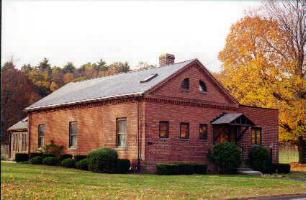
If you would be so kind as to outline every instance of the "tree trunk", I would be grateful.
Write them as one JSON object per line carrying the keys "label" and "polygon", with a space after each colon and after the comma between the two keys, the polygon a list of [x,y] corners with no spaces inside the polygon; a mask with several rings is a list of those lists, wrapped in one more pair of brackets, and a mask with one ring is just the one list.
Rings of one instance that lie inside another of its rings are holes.
{"label": "tree trunk", "polygon": [[298,139],[298,149],[299,159],[299,163],[304,164],[306,163],[306,141],[304,141],[302,136],[299,136]]}

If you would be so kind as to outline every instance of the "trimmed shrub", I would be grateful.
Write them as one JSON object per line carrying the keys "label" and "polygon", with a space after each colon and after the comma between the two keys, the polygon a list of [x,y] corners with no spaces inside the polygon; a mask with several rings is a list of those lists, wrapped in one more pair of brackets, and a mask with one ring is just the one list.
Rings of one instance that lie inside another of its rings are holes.
{"label": "trimmed shrub", "polygon": [[251,168],[255,170],[260,171],[264,173],[270,173],[273,171],[272,168],[272,162],[271,157],[269,152],[265,147],[258,145],[253,145],[249,153],[248,160],[248,162]]}
{"label": "trimmed shrub", "polygon": [[178,169],[177,164],[157,164],[156,166],[157,174],[162,175],[173,175],[178,174]]}
{"label": "trimmed shrub", "polygon": [[42,158],[51,157],[57,157],[53,154],[49,154],[45,153],[43,155],[42,153]]}
{"label": "trimmed shrub", "polygon": [[38,156],[42,157],[43,155],[44,154],[37,152],[33,152],[35,153],[30,153],[30,158],[32,158]]}
{"label": "trimmed shrub", "polygon": [[88,168],[90,171],[99,172],[111,173],[116,172],[117,163],[118,155],[116,151],[110,148],[103,148],[91,152],[88,156]]}
{"label": "trimmed shrub", "polygon": [[68,158],[72,159],[73,156],[70,154],[63,154],[62,156],[61,154],[59,160],[63,161],[64,160]]}
{"label": "trimmed shrub", "polygon": [[77,164],[75,164],[77,169],[86,170],[88,170],[88,162],[87,158],[80,160],[75,163]]}
{"label": "trimmed shrub", "polygon": [[33,164],[42,164],[42,162],[43,158],[40,156],[34,156],[36,157],[32,157],[30,161],[32,165]]}
{"label": "trimmed shrub", "polygon": [[62,159],[61,164],[62,166],[68,168],[74,168],[76,163],[76,161],[70,158],[67,158],[63,160]]}
{"label": "trimmed shrub", "polygon": [[207,165],[201,164],[193,164],[194,169],[194,173],[199,174],[207,174]]}
{"label": "trimmed shrub", "polygon": [[215,145],[212,151],[209,156],[209,158],[218,168],[220,173],[235,173],[240,165],[241,161],[241,151],[239,147],[233,143],[229,142],[219,144]]}
{"label": "trimmed shrub", "polygon": [[184,174],[189,175],[194,173],[194,166],[193,164],[183,163],[178,163],[176,164],[177,168],[177,174]]}
{"label": "trimmed shrub", "polygon": [[156,165],[157,173],[157,174],[162,175],[176,175],[183,174],[187,175],[192,174],[206,174],[207,172],[207,166],[203,164],[185,163],[177,163],[163,164],[161,163]]}
{"label": "trimmed shrub", "polygon": [[15,156],[15,161],[18,162],[28,161],[29,159],[29,154],[23,153],[16,153]]}
{"label": "trimmed shrub", "polygon": [[73,159],[74,157],[74,160],[79,161],[87,158],[87,155],[74,155]]}
{"label": "trimmed shrub", "polygon": [[286,173],[284,174],[290,173],[290,164],[282,164],[278,163],[280,164],[273,164],[277,166],[276,167],[277,173]]}
{"label": "trimmed shrub", "polygon": [[46,165],[54,166],[58,164],[59,162],[59,160],[55,157],[45,157],[44,159],[43,157],[42,163]]}
{"label": "trimmed shrub", "polygon": [[129,170],[131,165],[129,160],[127,159],[118,159],[117,162],[116,172],[119,173],[127,173]]}

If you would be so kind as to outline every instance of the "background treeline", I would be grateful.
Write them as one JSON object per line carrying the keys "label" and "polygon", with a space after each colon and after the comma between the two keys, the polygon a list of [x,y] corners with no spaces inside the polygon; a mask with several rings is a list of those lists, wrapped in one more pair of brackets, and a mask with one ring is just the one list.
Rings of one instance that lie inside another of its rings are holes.
{"label": "background treeline", "polygon": [[[7,62],[1,67],[1,130],[2,142],[7,143],[8,139],[6,129],[27,116],[23,109],[41,98],[46,96],[67,83],[74,81],[78,81],[112,75],[119,73],[124,73],[132,70],[130,66],[127,62],[115,62],[109,65],[102,59],[94,63],[86,63],[77,68],[71,61],[61,67],[53,66],[49,63],[48,59],[44,58],[39,64],[34,66],[27,64],[20,67],[16,67],[13,61]],[[156,67],[154,66],[141,61],[137,66],[133,67],[134,70],[138,70]]]}

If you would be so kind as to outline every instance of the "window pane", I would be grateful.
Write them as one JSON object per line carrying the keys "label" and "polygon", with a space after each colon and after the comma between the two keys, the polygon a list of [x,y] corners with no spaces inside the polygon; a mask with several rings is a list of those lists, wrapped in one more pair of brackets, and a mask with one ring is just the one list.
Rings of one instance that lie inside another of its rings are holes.
{"label": "window pane", "polygon": [[125,147],[126,145],[126,134],[118,134],[118,146],[121,147]]}
{"label": "window pane", "polygon": [[181,123],[180,128],[180,138],[184,139],[188,139],[189,137],[189,123]]}
{"label": "window pane", "polygon": [[117,146],[120,147],[124,147],[126,146],[127,138],[126,140],[127,130],[127,122],[126,118],[120,118],[116,120],[117,131],[116,135],[117,133]]}
{"label": "window pane", "polygon": [[202,81],[200,79],[199,84],[199,88],[200,92],[206,92],[207,90],[206,84]]}
{"label": "window pane", "polygon": [[77,135],[78,131],[77,126],[77,122],[75,121],[73,122],[69,122],[69,147],[77,147]]}
{"label": "window pane", "polygon": [[126,120],[118,120],[118,128],[119,128],[118,132],[123,134],[126,133]]}
{"label": "window pane", "polygon": [[38,146],[39,148],[43,146],[44,146],[44,142],[45,130],[45,126],[44,124],[40,124],[38,127]]}
{"label": "window pane", "polygon": [[159,137],[162,138],[168,138],[169,136],[169,122],[165,121],[161,121],[159,124]]}
{"label": "window pane", "polygon": [[181,88],[185,90],[189,90],[189,78],[187,78],[183,80],[181,84]]}
{"label": "window pane", "polygon": [[199,135],[200,139],[207,140],[208,134],[207,125],[205,124],[200,124],[199,131]]}
{"label": "window pane", "polygon": [[257,139],[256,140],[257,144],[261,144],[261,129],[257,129],[256,134],[257,138],[256,136]]}
{"label": "window pane", "polygon": [[42,124],[38,126],[39,137],[40,136],[44,136],[45,134],[45,125]]}

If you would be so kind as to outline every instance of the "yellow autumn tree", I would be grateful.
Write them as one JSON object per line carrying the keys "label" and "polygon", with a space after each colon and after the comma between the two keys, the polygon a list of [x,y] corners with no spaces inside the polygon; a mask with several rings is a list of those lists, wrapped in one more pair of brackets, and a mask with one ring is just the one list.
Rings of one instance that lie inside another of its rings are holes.
{"label": "yellow autumn tree", "polygon": [[278,108],[280,112],[279,118],[280,132],[280,142],[289,141],[296,142],[298,137],[304,133],[305,129],[305,99],[301,94],[305,92],[304,85],[305,79],[297,72],[300,67],[295,56],[296,51],[292,46],[290,34],[282,29],[278,21],[272,18],[267,19],[257,16],[246,16],[231,27],[230,34],[227,36],[225,48],[219,53],[219,58],[223,63],[223,69],[219,77],[220,80],[231,93],[238,99],[240,103],[250,105],[271,108]]}

